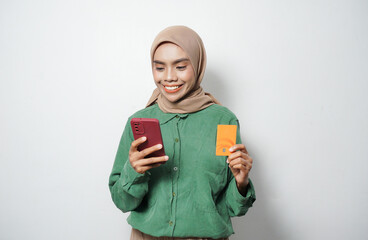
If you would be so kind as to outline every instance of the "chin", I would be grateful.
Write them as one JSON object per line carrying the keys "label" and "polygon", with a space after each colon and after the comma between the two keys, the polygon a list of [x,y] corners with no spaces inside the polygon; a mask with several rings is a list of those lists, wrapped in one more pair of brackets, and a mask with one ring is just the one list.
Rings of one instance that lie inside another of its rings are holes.
{"label": "chin", "polygon": [[161,88],[161,92],[160,90],[162,96],[164,97],[169,101],[173,103],[177,102],[184,96],[182,96],[179,94],[175,94],[175,96],[164,91],[166,90],[162,89]]}
{"label": "chin", "polygon": [[168,97],[164,95],[167,100],[173,103],[174,103],[178,101],[179,101],[180,98],[176,97]]}

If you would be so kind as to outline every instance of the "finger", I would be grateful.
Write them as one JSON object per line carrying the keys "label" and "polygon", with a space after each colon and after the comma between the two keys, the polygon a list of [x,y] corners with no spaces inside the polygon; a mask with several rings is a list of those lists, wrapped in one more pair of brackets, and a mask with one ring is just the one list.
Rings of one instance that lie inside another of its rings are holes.
{"label": "finger", "polygon": [[156,163],[158,164],[154,164],[145,166],[138,167],[134,170],[137,170],[135,171],[141,174],[145,173],[146,171],[151,169],[154,168],[158,167],[159,166],[163,164]]}
{"label": "finger", "polygon": [[236,158],[238,159],[235,159],[230,162],[229,161],[229,166],[232,167],[239,164],[247,165],[247,161],[245,159],[241,158]]}
{"label": "finger", "polygon": [[145,166],[150,165],[158,164],[159,163],[161,164],[167,161],[168,160],[168,156],[164,156],[160,157],[153,157],[145,159],[141,159],[136,161],[131,165],[136,168]]}
{"label": "finger", "polygon": [[229,165],[229,167],[232,167],[237,164],[243,164],[243,165],[252,167],[253,161],[252,159],[245,159],[240,157],[229,161],[228,159],[227,162]]}
{"label": "finger", "polygon": [[241,151],[237,151],[233,153],[228,156],[229,161],[231,161],[232,160],[240,157],[248,160],[252,161],[252,159],[248,154]]}
{"label": "finger", "polygon": [[228,160],[230,161],[237,158],[241,157],[245,158],[246,156],[244,155],[246,154],[240,151],[237,151],[233,153],[228,156]]}
{"label": "finger", "polygon": [[147,140],[147,139],[144,135],[144,137],[139,138],[134,141],[131,143],[130,152],[134,152],[137,151],[138,146]]}
{"label": "finger", "polygon": [[239,169],[237,170],[248,172],[246,173],[250,172],[250,171],[252,167],[250,166],[245,166],[242,164],[239,164],[235,165],[231,168],[234,169]]}
{"label": "finger", "polygon": [[141,151],[140,154],[141,158],[143,158],[148,155],[154,152],[159,150],[163,147],[162,144],[158,144],[153,146],[152,146]]}
{"label": "finger", "polygon": [[247,154],[240,151],[238,151],[228,156],[227,163],[231,162],[232,161],[237,158],[242,158],[250,162],[251,163],[253,163],[253,161],[252,157],[251,157]]}
{"label": "finger", "polygon": [[245,153],[249,153],[248,152],[244,144],[236,144],[229,149],[230,152],[234,152],[239,150]]}

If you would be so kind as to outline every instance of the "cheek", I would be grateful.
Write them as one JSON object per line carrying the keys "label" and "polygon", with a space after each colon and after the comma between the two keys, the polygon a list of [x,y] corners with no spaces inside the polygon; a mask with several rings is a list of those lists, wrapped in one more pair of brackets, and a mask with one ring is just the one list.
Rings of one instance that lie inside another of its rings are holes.
{"label": "cheek", "polygon": [[195,81],[195,76],[193,71],[186,71],[182,73],[181,79],[187,83],[189,85],[193,84]]}
{"label": "cheek", "polygon": [[161,82],[159,81],[161,80],[160,73],[156,71],[155,71],[153,71],[153,76],[155,83]]}

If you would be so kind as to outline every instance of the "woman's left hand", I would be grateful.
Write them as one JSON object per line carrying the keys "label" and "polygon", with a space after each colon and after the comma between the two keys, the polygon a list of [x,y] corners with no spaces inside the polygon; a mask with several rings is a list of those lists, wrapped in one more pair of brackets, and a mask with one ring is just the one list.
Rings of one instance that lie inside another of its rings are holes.
{"label": "woman's left hand", "polygon": [[244,144],[236,144],[229,149],[231,153],[228,157],[227,161],[232,172],[235,178],[239,192],[243,195],[247,194],[246,193],[246,189],[249,182],[248,176],[250,171],[252,167],[253,159],[249,156],[245,146]]}

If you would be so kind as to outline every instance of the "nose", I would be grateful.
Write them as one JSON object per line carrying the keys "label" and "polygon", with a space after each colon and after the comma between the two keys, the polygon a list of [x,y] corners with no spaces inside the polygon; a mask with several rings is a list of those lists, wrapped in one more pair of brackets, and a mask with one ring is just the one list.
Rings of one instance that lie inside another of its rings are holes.
{"label": "nose", "polygon": [[166,74],[165,77],[165,81],[170,82],[176,81],[178,80],[177,77],[175,70],[171,68],[167,68]]}

